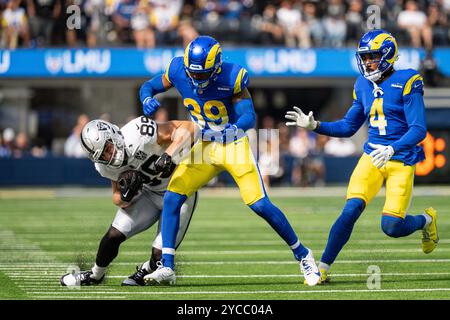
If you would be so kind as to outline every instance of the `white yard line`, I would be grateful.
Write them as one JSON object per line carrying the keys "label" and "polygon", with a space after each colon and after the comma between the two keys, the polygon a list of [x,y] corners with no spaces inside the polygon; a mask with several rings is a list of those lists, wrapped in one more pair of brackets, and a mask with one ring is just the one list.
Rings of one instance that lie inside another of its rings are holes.
{"label": "white yard line", "polygon": [[[0,250],[8,253],[0,255],[0,269],[7,277],[11,279],[16,286],[28,295],[33,295],[36,293],[29,293],[34,290],[54,284],[59,284],[59,278],[72,264],[58,263],[53,254],[45,251],[35,242],[24,239],[10,230],[0,230]],[[115,294],[113,287],[102,291]],[[15,262],[11,263],[11,261],[20,261],[26,259],[27,262]],[[57,271],[60,275],[54,275]],[[50,288],[54,290],[57,288]]]}
{"label": "white yard line", "polygon": [[[252,255],[283,254],[290,254],[290,251],[283,252],[279,250],[197,250],[189,251],[185,250],[181,250],[176,254],[179,256],[203,256],[208,255],[212,256],[227,255]],[[419,248],[415,249],[347,249],[342,252],[344,254],[357,254],[364,253],[368,254],[379,253],[420,253],[423,251]],[[148,250],[135,250],[133,251],[125,251],[120,253],[121,256],[145,256],[149,255]],[[67,256],[76,255],[80,251],[52,251],[51,254],[58,256]],[[439,248],[438,251],[441,252],[450,252],[450,248]],[[315,251],[320,251],[318,250],[312,250]]]}
{"label": "white yard line", "polygon": [[[295,278],[301,276],[300,274],[234,274],[228,275],[177,275],[177,278]],[[384,276],[435,276],[450,275],[450,272],[444,272],[426,273],[428,272],[420,273],[383,273],[383,272],[379,275]],[[35,279],[32,283],[38,282],[45,283],[50,282],[55,282],[55,279],[50,276],[34,275],[28,275],[24,276],[14,276],[14,278]],[[330,276],[333,277],[366,277],[370,274],[364,273],[345,273],[339,274],[331,273]],[[124,279],[130,275],[107,275],[107,278],[111,278],[113,279],[117,278]],[[32,285],[19,285],[19,287],[32,287]]]}
{"label": "white yard line", "polygon": [[[252,261],[246,260],[248,261],[190,261],[188,262],[180,261],[176,263],[180,265],[239,265],[266,264],[271,265],[284,264],[282,265],[291,264],[297,264],[299,263],[293,260]],[[372,259],[370,260],[337,260],[334,264],[350,264],[373,263],[449,263],[450,259]],[[16,263],[11,262],[9,263],[3,263],[0,267],[0,271],[11,271],[20,269],[27,270],[32,270],[36,268],[64,268],[64,272],[68,266],[73,265],[73,263]],[[142,262],[113,262],[112,265],[126,265],[124,266],[132,265],[136,266],[142,263]]]}
{"label": "white yard line", "polygon": [[[299,274],[270,274],[248,275],[244,275],[239,275],[177,275],[177,278],[296,278],[302,276]],[[441,272],[437,273],[381,273],[380,276],[433,276],[450,275],[450,272]],[[345,274],[336,274],[332,273],[329,277],[366,277],[370,275],[367,273]],[[121,276],[106,276],[109,278],[121,278],[123,279],[128,277],[128,275],[123,275]]]}
{"label": "white yard line", "polygon": [[[240,291],[151,291],[129,292],[116,292],[114,293],[106,291],[96,291],[95,294],[101,294],[103,293],[113,295],[111,294],[126,295],[221,295],[264,294],[303,294],[326,293],[373,293],[400,292],[429,292],[450,291],[450,288],[403,288],[401,289],[376,289],[372,290],[366,289],[345,289],[339,290],[335,289],[325,290],[268,290]],[[30,294],[50,294],[52,293],[56,295],[61,293],[57,291],[53,292],[35,291],[31,291]],[[87,293],[82,290],[74,291],[71,293]]]}

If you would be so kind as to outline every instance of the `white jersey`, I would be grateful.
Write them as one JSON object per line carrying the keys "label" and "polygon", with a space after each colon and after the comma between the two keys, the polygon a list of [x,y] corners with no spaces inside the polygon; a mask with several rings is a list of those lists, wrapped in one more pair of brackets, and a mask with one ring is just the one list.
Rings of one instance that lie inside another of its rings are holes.
{"label": "white jersey", "polygon": [[111,168],[103,164],[95,163],[96,170],[104,177],[114,181],[118,180],[120,173],[130,170],[138,170],[149,178],[150,182],[146,182],[147,187],[156,192],[164,192],[167,188],[171,175],[162,176],[158,173],[151,169],[153,164],[165,151],[165,147],[158,145],[157,140],[157,123],[153,120],[144,116],[142,116],[132,120],[120,129],[125,141],[125,148],[127,157],[126,165],[119,168]]}

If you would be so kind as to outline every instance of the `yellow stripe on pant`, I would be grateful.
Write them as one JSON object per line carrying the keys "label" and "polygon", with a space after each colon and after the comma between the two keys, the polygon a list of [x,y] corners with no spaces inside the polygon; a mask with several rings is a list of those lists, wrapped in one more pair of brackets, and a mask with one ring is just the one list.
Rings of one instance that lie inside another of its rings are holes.
{"label": "yellow stripe on pant", "polygon": [[265,196],[264,185],[251,150],[248,138],[245,136],[236,141],[226,144],[201,141],[194,145],[188,157],[181,162],[175,170],[168,186],[167,190],[189,196],[203,186],[214,177],[224,170],[228,171],[239,187],[242,198],[247,205],[251,205]]}
{"label": "yellow stripe on pant", "polygon": [[359,198],[364,200],[367,205],[379,191],[386,180],[386,200],[383,208],[383,212],[397,217],[404,218],[411,200],[413,187],[415,166],[408,166],[399,161],[390,161],[380,169],[376,168],[373,164],[369,155],[363,154],[353,172],[349,184],[347,192],[347,199],[354,198]]}

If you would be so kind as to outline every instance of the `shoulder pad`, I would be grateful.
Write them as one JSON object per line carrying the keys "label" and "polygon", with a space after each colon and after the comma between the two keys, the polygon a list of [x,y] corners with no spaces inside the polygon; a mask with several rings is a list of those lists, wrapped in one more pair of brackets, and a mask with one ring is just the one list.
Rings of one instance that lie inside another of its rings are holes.
{"label": "shoulder pad", "polygon": [[232,74],[231,75],[231,79],[234,80],[233,83],[233,94],[237,94],[244,90],[249,84],[249,77],[248,73],[246,69],[237,65],[236,64],[237,68],[233,68]]}
{"label": "shoulder pad", "polygon": [[424,85],[422,76],[416,71],[414,70],[415,71],[408,74],[408,78],[405,79],[405,83],[403,91],[403,96],[404,96],[417,92],[422,94],[423,96],[423,87]]}
{"label": "shoulder pad", "polygon": [[179,56],[180,57],[175,57],[171,60],[167,66],[165,71],[164,76],[172,85],[174,81],[176,81],[176,77],[179,73],[180,71],[180,67],[183,67],[183,57]]}

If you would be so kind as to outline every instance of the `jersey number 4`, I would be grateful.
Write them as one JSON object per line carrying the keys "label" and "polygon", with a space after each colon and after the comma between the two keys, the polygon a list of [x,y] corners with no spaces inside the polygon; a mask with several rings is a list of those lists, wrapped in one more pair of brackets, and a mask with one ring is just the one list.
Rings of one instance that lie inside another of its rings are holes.
{"label": "jersey number 4", "polygon": [[386,121],[385,116],[383,110],[383,98],[376,98],[373,103],[370,112],[370,125],[373,127],[377,127],[379,130],[379,134],[382,135],[386,135],[387,119]]}

